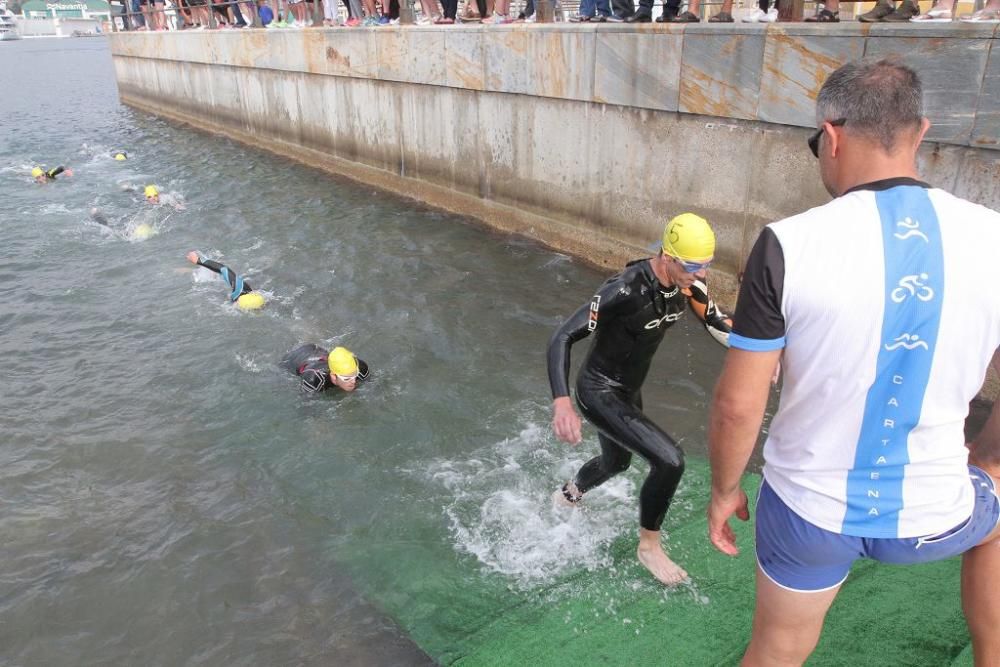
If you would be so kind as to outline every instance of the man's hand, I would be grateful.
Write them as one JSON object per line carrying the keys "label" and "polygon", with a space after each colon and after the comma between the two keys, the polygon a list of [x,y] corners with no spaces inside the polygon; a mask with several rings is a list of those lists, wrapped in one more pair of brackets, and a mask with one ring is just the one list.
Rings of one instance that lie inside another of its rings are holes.
{"label": "man's hand", "polygon": [[721,494],[713,489],[707,512],[709,537],[714,547],[726,555],[735,556],[739,554],[734,533],[728,521],[734,514],[742,521],[749,521],[748,498],[741,488],[729,494]]}
{"label": "man's hand", "polygon": [[191,251],[185,256],[189,261],[194,264],[198,264],[200,257],[197,251]]}
{"label": "man's hand", "polygon": [[567,395],[553,400],[553,428],[556,435],[560,440],[574,445],[579,443],[582,439],[581,424],[581,419],[574,409],[571,400]]}

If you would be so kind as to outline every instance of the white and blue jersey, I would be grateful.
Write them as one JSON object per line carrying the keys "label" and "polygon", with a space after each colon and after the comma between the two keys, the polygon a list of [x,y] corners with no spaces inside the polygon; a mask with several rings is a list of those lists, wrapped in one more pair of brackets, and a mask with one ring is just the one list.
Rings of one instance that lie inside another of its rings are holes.
{"label": "white and blue jersey", "polygon": [[730,347],[753,351],[782,349],[783,386],[779,409],[771,424],[764,450],[764,477],[780,499],[798,515],[825,530],[847,535],[878,538],[919,537],[947,530],[969,518],[973,505],[963,428],[969,403],[982,386],[990,360],[1000,345],[1000,301],[988,291],[1000,283],[1000,214],[906,177],[862,185],[825,205],[767,226],[760,236],[748,260],[730,338]]}

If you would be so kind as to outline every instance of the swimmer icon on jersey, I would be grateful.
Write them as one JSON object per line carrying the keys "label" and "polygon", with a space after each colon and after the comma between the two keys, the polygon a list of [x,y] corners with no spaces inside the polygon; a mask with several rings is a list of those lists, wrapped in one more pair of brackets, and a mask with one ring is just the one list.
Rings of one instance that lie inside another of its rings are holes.
{"label": "swimmer icon on jersey", "polygon": [[229,285],[230,291],[229,298],[242,310],[256,310],[262,308],[266,302],[262,294],[256,291],[238,274],[228,267],[216,261],[204,259],[197,251],[191,251],[186,256],[189,261],[196,265],[204,267],[218,274]]}
{"label": "swimmer icon on jersey", "polygon": [[368,365],[344,347],[336,347],[328,353],[325,349],[313,344],[304,344],[289,352],[280,363],[283,367],[301,377],[301,385],[304,390],[313,393],[335,387],[347,392],[354,392],[359,382],[368,378],[370,373]]}

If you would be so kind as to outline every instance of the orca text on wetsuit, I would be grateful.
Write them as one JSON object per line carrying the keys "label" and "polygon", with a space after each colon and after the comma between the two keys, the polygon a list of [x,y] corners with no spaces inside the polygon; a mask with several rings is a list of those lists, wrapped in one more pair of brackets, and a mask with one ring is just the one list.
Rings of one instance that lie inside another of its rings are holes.
{"label": "orca text on wetsuit", "polygon": [[573,344],[594,333],[594,341],[577,377],[577,402],[583,414],[598,430],[602,453],[584,464],[577,474],[575,484],[581,495],[629,467],[633,452],[650,462],[650,471],[640,491],[640,525],[647,530],[658,532],[683,472],[683,453],[671,437],[642,413],[641,389],[654,355],[667,330],[682,316],[689,305],[716,339],[725,342],[730,328],[728,319],[709,298],[704,281],[695,281],[689,289],[661,285],[647,259],[629,263],[624,271],[606,281],[589,303],[582,306],[552,335],[548,350],[548,371],[553,398],[569,396],[570,349]]}

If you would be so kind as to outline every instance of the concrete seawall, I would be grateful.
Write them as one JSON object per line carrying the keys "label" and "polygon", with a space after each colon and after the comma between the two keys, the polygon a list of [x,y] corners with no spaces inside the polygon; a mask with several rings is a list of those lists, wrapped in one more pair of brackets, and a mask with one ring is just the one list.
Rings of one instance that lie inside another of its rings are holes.
{"label": "concrete seawall", "polygon": [[826,75],[845,61],[864,56],[900,56],[924,77],[926,111],[934,124],[921,155],[921,170],[927,181],[977,202],[1000,210],[1000,50],[993,54],[997,25],[938,26],[758,24],[712,26],[547,24],[487,27],[278,30],[113,34],[111,42],[120,94],[124,102],[477,218],[491,226],[528,236],[602,266],[619,266],[658,238],[665,217],[689,209],[707,216],[717,229],[719,247],[714,288],[729,303],[745,256],[763,225],[828,200],[805,140],[814,127],[813,100]]}

